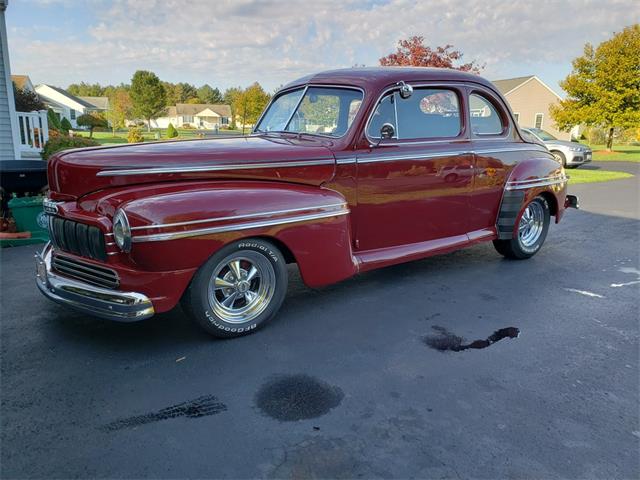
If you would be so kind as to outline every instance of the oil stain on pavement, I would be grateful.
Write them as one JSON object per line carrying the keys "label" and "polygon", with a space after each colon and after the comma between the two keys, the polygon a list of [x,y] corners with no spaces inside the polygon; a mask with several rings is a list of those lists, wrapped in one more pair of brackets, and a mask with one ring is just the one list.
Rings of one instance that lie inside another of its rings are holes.
{"label": "oil stain on pavement", "polygon": [[256,404],[261,411],[268,416],[280,421],[294,421],[319,417],[327,413],[340,404],[344,396],[343,392],[339,387],[333,386],[308,375],[299,374],[297,375],[281,375],[273,377],[263,385],[257,393],[255,399]]}
{"label": "oil stain on pavement", "polygon": [[174,405],[151,413],[119,419],[108,424],[102,427],[103,430],[112,431],[120,430],[126,428],[136,427],[150,423],[179,417],[196,418],[218,414],[227,410],[226,405],[218,401],[217,397],[210,395],[205,395],[192,400]]}
{"label": "oil stain on pavement", "polygon": [[426,345],[439,351],[452,351],[457,352],[469,349],[483,349],[505,338],[518,338],[520,330],[514,327],[508,327],[497,330],[491,335],[485,339],[476,340],[467,344],[464,343],[465,339],[450,332],[446,328],[439,326],[432,326],[432,329],[438,333],[435,335],[426,335],[423,340]]}

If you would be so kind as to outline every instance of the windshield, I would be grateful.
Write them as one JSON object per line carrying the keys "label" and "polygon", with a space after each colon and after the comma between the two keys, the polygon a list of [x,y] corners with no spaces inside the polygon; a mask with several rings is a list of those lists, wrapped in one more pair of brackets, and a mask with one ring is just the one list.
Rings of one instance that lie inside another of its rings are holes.
{"label": "windshield", "polygon": [[556,140],[558,139],[549,133],[541,129],[535,128],[529,128],[528,130],[532,133],[534,134],[543,141],[549,141]]}
{"label": "windshield", "polygon": [[254,132],[281,132],[304,133],[336,137],[340,137],[344,135],[352,123],[362,103],[363,95],[359,90],[344,88],[320,87],[307,87],[287,92],[277,97],[270,105]]}

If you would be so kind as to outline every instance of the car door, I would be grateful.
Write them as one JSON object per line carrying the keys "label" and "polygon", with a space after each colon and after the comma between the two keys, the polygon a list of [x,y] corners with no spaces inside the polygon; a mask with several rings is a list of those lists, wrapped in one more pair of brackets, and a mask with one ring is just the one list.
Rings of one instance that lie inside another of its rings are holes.
{"label": "car door", "polygon": [[490,230],[495,226],[506,180],[516,163],[526,158],[527,152],[512,126],[507,109],[496,95],[485,89],[479,87],[468,90],[469,120],[474,157],[475,176],[469,216],[469,232],[476,232],[470,236],[478,236]]}
{"label": "car door", "polygon": [[[357,250],[369,250],[465,235],[467,231],[469,199],[473,180],[473,157],[465,123],[463,91],[453,86],[416,86],[409,98],[402,98],[397,90],[390,91],[381,98],[368,120],[365,131],[370,147],[357,151],[357,205],[353,212]],[[381,138],[381,127],[386,124],[393,126],[393,138]]]}

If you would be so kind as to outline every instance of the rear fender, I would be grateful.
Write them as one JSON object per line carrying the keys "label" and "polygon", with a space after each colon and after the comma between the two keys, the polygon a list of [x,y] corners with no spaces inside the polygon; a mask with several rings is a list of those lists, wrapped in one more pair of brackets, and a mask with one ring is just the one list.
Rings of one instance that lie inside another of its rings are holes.
{"label": "rear fender", "polygon": [[184,189],[132,199],[119,205],[127,214],[132,230],[132,251],[128,254],[118,254],[122,261],[130,261],[140,269],[160,271],[194,269],[200,267],[208,258],[225,245],[238,240],[260,237],[266,239],[272,238],[285,249],[285,256],[292,256],[298,264],[303,280],[307,285],[315,287],[339,281],[356,273],[357,265],[352,254],[349,211],[345,199],[335,191],[319,187],[265,182],[221,182],[188,186]]}
{"label": "rear fender", "polygon": [[520,163],[514,168],[506,183],[496,225],[499,239],[510,239],[515,236],[518,223],[527,204],[540,195],[544,197],[548,204],[552,215],[556,216],[556,224],[560,221],[565,209],[565,202],[567,187],[567,178],[563,168],[550,154],[548,156],[533,158]]}

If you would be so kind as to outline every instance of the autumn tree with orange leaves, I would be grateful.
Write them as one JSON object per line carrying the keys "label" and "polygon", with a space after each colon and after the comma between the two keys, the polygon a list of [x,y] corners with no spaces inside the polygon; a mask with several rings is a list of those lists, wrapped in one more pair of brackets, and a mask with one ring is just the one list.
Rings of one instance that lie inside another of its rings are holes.
{"label": "autumn tree with orange leaves", "polygon": [[412,66],[427,67],[446,68],[479,74],[485,65],[478,64],[475,60],[469,63],[453,65],[462,58],[463,54],[457,50],[453,50],[453,45],[448,44],[444,46],[440,46],[433,49],[431,47],[424,45],[424,37],[420,36],[413,36],[406,40],[399,40],[397,51],[384,57],[379,60],[381,66]]}

